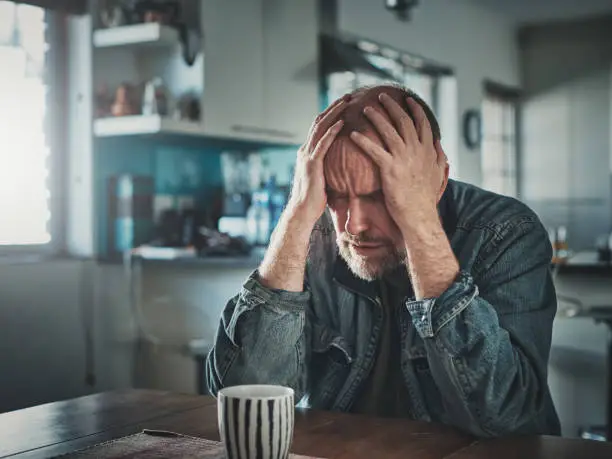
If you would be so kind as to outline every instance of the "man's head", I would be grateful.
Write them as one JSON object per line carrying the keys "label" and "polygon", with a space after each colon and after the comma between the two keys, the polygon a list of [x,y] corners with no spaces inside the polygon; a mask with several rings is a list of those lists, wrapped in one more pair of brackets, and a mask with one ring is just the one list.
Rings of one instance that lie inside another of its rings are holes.
{"label": "man's head", "polygon": [[328,202],[336,232],[339,252],[355,275],[366,280],[375,280],[406,262],[406,254],[401,233],[388,211],[385,203],[379,169],[373,162],[349,137],[352,131],[359,131],[381,146],[385,147],[384,143],[371,123],[362,111],[368,105],[389,118],[378,97],[381,92],[388,94],[414,119],[408,108],[407,97],[413,98],[423,109],[431,125],[434,141],[440,140],[440,130],[434,114],[424,101],[411,91],[399,87],[386,85],[359,89],[351,93],[341,116],[344,121],[343,127],[327,154],[325,160],[325,179],[327,188]]}

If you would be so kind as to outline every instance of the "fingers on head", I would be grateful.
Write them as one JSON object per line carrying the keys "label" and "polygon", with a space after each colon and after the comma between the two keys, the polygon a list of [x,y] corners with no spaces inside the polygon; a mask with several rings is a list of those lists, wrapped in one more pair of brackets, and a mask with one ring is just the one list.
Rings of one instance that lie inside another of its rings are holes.
{"label": "fingers on head", "polygon": [[311,128],[309,138],[307,142],[308,146],[308,150],[312,151],[312,150],[317,144],[325,133],[333,124],[337,122],[340,115],[346,108],[346,102],[351,99],[349,94],[331,104],[326,110],[319,115],[317,117]]}

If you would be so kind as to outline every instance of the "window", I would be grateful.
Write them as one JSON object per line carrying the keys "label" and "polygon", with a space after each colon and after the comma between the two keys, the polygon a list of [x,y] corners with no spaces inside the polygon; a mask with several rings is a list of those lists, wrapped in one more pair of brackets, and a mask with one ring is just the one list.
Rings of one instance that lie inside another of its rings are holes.
{"label": "window", "polygon": [[42,8],[14,3],[0,0],[0,89],[0,246],[49,246],[52,237],[50,197],[50,147],[47,139],[46,119],[48,94],[46,61],[48,48],[47,39],[46,14]]}
{"label": "window", "polygon": [[515,91],[504,89],[493,84],[486,84],[485,89],[485,96],[482,107],[482,146],[481,150],[482,182],[483,188],[501,194],[518,198],[518,165],[517,142],[517,115],[518,97]]}
{"label": "window", "polygon": [[412,90],[422,98],[433,111],[434,113],[439,114],[439,108],[437,102],[439,98],[438,96],[437,77],[412,70],[409,69],[404,73],[403,84]]}

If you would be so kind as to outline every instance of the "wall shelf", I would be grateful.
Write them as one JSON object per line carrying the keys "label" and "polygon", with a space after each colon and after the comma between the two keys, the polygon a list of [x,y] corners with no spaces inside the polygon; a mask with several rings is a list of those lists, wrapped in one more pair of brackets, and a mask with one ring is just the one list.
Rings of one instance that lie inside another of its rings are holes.
{"label": "wall shelf", "polygon": [[134,116],[128,116],[101,118],[94,121],[94,135],[97,137],[107,137],[152,134],[167,134],[197,136],[204,136],[203,126],[199,122],[188,121],[162,117],[158,115],[145,116],[141,115]]}
{"label": "wall shelf", "polygon": [[[109,179],[124,174],[154,178],[156,195],[173,197],[193,196],[202,208],[210,206],[209,199],[224,184],[220,153],[230,151],[278,155],[279,168],[287,171],[319,108],[318,26],[316,2],[268,2],[264,0],[200,0],[183,2],[182,13],[189,21],[189,49],[199,53],[192,65],[187,64],[180,29],[156,23],[145,23],[106,28],[100,27],[103,1],[92,2],[91,14],[75,17],[67,26],[69,65],[67,69],[71,83],[67,88],[68,114],[72,128],[66,143],[71,167],[67,175],[68,214],[66,244],[70,252],[84,256],[104,257],[112,254],[112,216],[109,211]],[[116,101],[118,88],[125,83],[134,87],[134,101],[144,99],[142,86],[154,78],[160,78],[170,101],[193,100],[199,105],[200,120],[181,120],[173,115],[168,117],[141,115],[113,117],[107,107]]]}
{"label": "wall shelf", "polygon": [[174,28],[156,23],[146,23],[96,30],[93,34],[93,43],[95,48],[128,47],[171,47],[175,45],[179,42],[178,32]]}

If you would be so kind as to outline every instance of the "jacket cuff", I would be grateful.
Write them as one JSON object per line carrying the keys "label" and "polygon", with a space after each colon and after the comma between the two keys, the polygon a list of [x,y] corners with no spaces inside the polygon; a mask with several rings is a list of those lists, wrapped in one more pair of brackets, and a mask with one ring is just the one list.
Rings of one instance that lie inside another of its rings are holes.
{"label": "jacket cuff", "polygon": [[239,303],[244,303],[245,309],[251,309],[262,304],[272,309],[282,312],[301,312],[306,308],[310,300],[310,291],[305,288],[302,292],[293,292],[265,287],[260,281],[257,269],[249,277],[243,286],[240,296],[242,301]]}
{"label": "jacket cuff", "polygon": [[276,289],[271,289],[266,287],[260,282],[258,272],[254,270],[244,284],[238,296],[234,309],[223,316],[224,327],[227,335],[230,340],[235,347],[239,347],[236,338],[238,324],[243,315],[257,308],[264,308],[273,313],[282,315],[290,313],[299,314],[305,311],[309,303],[311,295],[309,291],[305,290],[301,292],[292,292]]}
{"label": "jacket cuff", "polygon": [[475,284],[471,275],[465,271],[461,271],[451,286],[437,298],[428,298],[417,301],[406,301],[406,307],[411,315],[413,323],[419,334],[422,338],[432,338],[444,326],[464,310],[478,294],[478,288]]}

